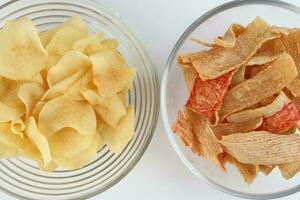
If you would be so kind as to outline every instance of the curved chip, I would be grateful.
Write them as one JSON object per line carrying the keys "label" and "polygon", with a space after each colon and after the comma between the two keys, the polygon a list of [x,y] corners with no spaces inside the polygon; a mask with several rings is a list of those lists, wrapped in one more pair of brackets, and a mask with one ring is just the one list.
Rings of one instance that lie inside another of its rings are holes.
{"label": "curved chip", "polygon": [[107,144],[109,149],[116,154],[120,154],[129,142],[133,136],[135,132],[134,114],[134,110],[133,107],[129,107],[127,108],[126,109],[126,114],[120,121],[116,127],[117,128],[113,128],[109,126],[104,127],[101,131],[100,135],[101,135],[105,144]]}
{"label": "curved chip", "polygon": [[252,131],[256,129],[262,125],[263,120],[260,116],[259,118],[253,118],[249,120],[241,122],[235,123],[228,123],[218,124],[212,128],[216,136],[219,137],[230,134],[237,133],[244,133]]}
{"label": "curved chip", "polygon": [[82,94],[87,101],[92,105],[94,109],[101,117],[106,123],[113,127],[116,127],[119,121],[126,113],[125,107],[123,103],[120,98],[116,95],[115,95],[111,97],[101,97],[98,92],[94,90],[89,89],[87,90],[82,91]]}
{"label": "curved chip", "polygon": [[263,173],[265,174],[263,175],[267,175],[266,176],[270,174],[274,168],[274,166],[272,165],[259,165],[259,170]]}
{"label": "curved chip", "polygon": [[77,42],[74,43],[73,48],[75,50],[81,52],[86,55],[90,55],[96,53],[97,50],[94,50],[100,46],[101,46],[101,43],[104,39],[102,35],[103,34],[97,33],[93,35],[92,35],[77,41]]}
{"label": "curved chip", "polygon": [[0,123],[0,142],[8,146],[13,147],[18,149],[18,148],[22,147],[23,144],[22,139],[20,136],[15,134],[11,131],[11,127],[10,123]]}
{"label": "curved chip", "polygon": [[192,126],[192,130],[197,137],[200,142],[202,151],[203,151],[203,156],[212,161],[215,165],[221,169],[221,170],[226,171],[224,167],[222,161],[221,163],[218,156],[222,153],[223,153],[223,150],[210,126],[209,122],[202,116],[192,111],[185,107],[184,114],[191,125]]}
{"label": "curved chip", "polygon": [[23,132],[25,129],[25,125],[23,121],[21,120],[23,119],[19,119],[15,120],[12,120],[11,123],[11,132],[15,134],[20,136],[22,138],[24,137]]}
{"label": "curved chip", "polygon": [[48,142],[46,138],[43,134],[41,134],[37,127],[36,123],[33,117],[29,117],[26,123],[26,131],[25,129],[26,134],[30,139],[36,146],[39,150],[42,156],[44,162],[44,166],[48,166],[51,163],[52,159],[52,158]]}
{"label": "curved chip", "polygon": [[80,134],[85,135],[94,134],[96,130],[96,117],[94,112],[91,106],[87,102],[82,102],[74,101],[64,96],[59,96],[45,103],[41,110],[39,114],[38,127],[42,134],[46,136],[47,138],[56,132],[63,128],[68,128],[66,127],[74,128]]}
{"label": "curved chip", "polygon": [[47,101],[57,97],[65,94],[69,88],[70,88],[86,74],[87,70],[85,69],[81,69],[73,75],[59,82],[47,90],[42,99],[43,101]]}
{"label": "curved chip", "polygon": [[5,24],[0,33],[0,42],[1,46],[0,51],[0,75],[1,75],[12,80],[31,80],[37,73],[43,69],[47,60],[48,54],[44,48],[40,40],[36,29],[33,23],[29,19],[25,18],[20,18],[22,19],[7,21]]}
{"label": "curved chip", "polygon": [[71,50],[74,43],[79,40],[84,38],[88,36],[87,32],[83,31],[79,28],[74,26],[65,26],[58,30],[53,36],[50,41],[46,46],[46,50],[48,51],[49,55],[64,55],[66,52]]}
{"label": "curved chip", "polygon": [[259,165],[255,165],[251,164],[242,163],[238,161],[233,157],[229,155],[226,155],[226,158],[229,163],[233,164],[240,173],[246,183],[249,184],[253,183],[253,182],[257,176],[259,171]]}
{"label": "curved chip", "polygon": [[96,157],[97,153],[98,150],[101,145],[99,137],[99,134],[95,134],[91,144],[86,150],[82,151],[76,155],[71,157],[58,157],[58,156],[54,158],[55,163],[60,166],[66,169],[71,170],[78,169],[84,166],[90,162]]}
{"label": "curved chip", "polygon": [[285,179],[289,179],[295,176],[300,170],[300,161],[295,161],[297,162],[294,162],[279,164],[278,167],[282,175]]}
{"label": "curved chip", "polygon": [[267,131],[273,133],[281,133],[287,130],[295,125],[300,119],[300,111],[293,102],[284,105],[284,107],[279,111],[273,115],[269,117],[265,118],[259,130],[262,130]]}
{"label": "curved chip", "polygon": [[234,87],[239,84],[245,80],[245,76],[246,68],[247,67],[244,66],[240,67],[240,69],[236,71],[233,75],[230,83],[229,88],[230,89]]}
{"label": "curved chip", "polygon": [[225,94],[226,93],[234,72],[230,72],[226,74],[215,79],[204,81],[202,81],[198,76],[196,79],[194,83],[194,85],[186,104],[186,107],[195,111],[209,118],[212,118],[218,110]]}
{"label": "curved chip", "polygon": [[19,155],[19,151],[18,148],[12,147],[1,142],[0,143],[0,159],[3,159],[15,157]]}
{"label": "curved chip", "polygon": [[18,95],[21,100],[24,104],[26,109],[26,118],[28,118],[37,102],[41,100],[45,92],[45,90],[40,86],[36,83],[26,83],[19,87]]}
{"label": "curved chip", "polygon": [[280,35],[273,32],[268,31],[270,28],[270,26],[264,22],[264,21],[257,17],[254,21],[247,26],[246,31],[239,36],[236,40],[235,46],[231,48],[222,48],[216,51],[212,52],[211,51],[203,52],[190,58],[194,67],[195,67],[199,74],[202,80],[214,79],[228,72],[238,68],[247,63],[249,59],[253,56],[262,44],[269,40],[271,40],[279,37]]}
{"label": "curved chip", "polygon": [[245,32],[246,28],[239,24],[232,24],[225,33],[224,36],[216,38],[214,41],[214,44],[220,46],[227,48],[231,48],[235,46],[236,42],[236,38],[240,35]]}
{"label": "curved chip", "polygon": [[[279,91],[285,87],[296,77],[298,73],[295,64],[293,60],[289,55],[284,53],[279,56],[277,60],[273,62],[270,66],[262,71],[251,79],[245,81],[232,89],[225,94],[220,110],[220,119],[222,120],[229,115],[236,112],[255,104]],[[285,66],[284,68],[281,66]]]}
{"label": "curved chip", "polygon": [[183,74],[186,85],[189,91],[191,92],[193,88],[194,83],[198,76],[198,72],[196,71],[194,67],[189,64],[180,64]]}
{"label": "curved chip", "polygon": [[76,16],[73,16],[68,20],[61,24],[60,24],[49,30],[39,33],[40,38],[44,46],[48,46],[47,45],[51,40],[52,38],[57,32],[58,31],[65,27],[69,26],[73,26],[76,27],[82,32],[86,34],[88,34],[88,30],[86,25],[85,23],[80,16],[74,15]]}
{"label": "curved chip", "polygon": [[0,122],[7,122],[12,120],[16,120],[22,116],[26,112],[25,107],[23,103],[18,96],[18,92],[20,87],[23,83],[24,82],[10,80],[3,77],[0,77]]}
{"label": "curved chip", "polygon": [[131,82],[132,72],[129,68],[125,67],[126,65],[122,57],[116,53],[110,50],[104,50],[94,54],[90,57],[93,65],[93,71],[94,75],[93,79],[94,83],[97,87],[101,96],[105,97],[109,97],[114,95],[119,92]]}
{"label": "curved chip", "polygon": [[300,135],[295,134],[291,135],[283,135],[273,134],[268,132],[262,131],[255,131],[247,133],[238,133],[225,136],[222,137],[221,143],[225,148],[226,152],[227,152],[241,162],[244,163],[263,165],[269,165],[300,161]]}
{"label": "curved chip", "polygon": [[226,118],[228,122],[236,123],[241,122],[246,122],[253,119],[263,117],[267,117],[271,116],[282,109],[284,106],[289,100],[283,92],[281,92],[275,99],[273,102],[268,105],[261,107],[256,108],[254,109],[244,110],[240,112],[235,113],[231,115],[230,115]]}
{"label": "curved chip", "polygon": [[87,68],[91,67],[91,63],[90,58],[79,52],[75,51],[71,51],[69,52],[68,52],[60,59],[58,63],[49,69],[48,73],[47,74],[47,81],[50,88],[56,84],[60,82],[73,75],[80,70],[85,69],[89,69]]}
{"label": "curved chip", "polygon": [[48,138],[48,140],[52,155],[55,160],[55,157],[73,157],[77,155],[81,152],[87,149],[91,144],[94,138],[94,134],[84,135],[79,134],[75,129],[71,128],[63,128]]}

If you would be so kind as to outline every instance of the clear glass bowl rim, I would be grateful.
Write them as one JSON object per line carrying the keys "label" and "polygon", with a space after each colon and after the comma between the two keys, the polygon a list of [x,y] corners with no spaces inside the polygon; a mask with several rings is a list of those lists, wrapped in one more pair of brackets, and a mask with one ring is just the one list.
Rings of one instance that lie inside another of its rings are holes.
{"label": "clear glass bowl rim", "polygon": [[181,152],[181,151],[175,141],[169,122],[169,118],[167,112],[167,103],[166,98],[168,76],[169,72],[176,57],[176,55],[179,49],[191,33],[200,25],[210,18],[224,11],[232,8],[244,6],[249,5],[269,5],[277,7],[280,7],[300,15],[300,8],[292,4],[278,0],[235,0],[230,2],[222,4],[210,10],[201,16],[189,26],[186,30],[180,37],[173,48],[169,56],[166,64],[166,68],[163,74],[161,85],[161,109],[163,122],[167,135],[172,146],[178,156],[181,160],[186,166],[197,178],[201,179],[207,183],[207,184],[216,189],[230,195],[242,198],[251,199],[272,199],[279,198],[291,195],[296,193],[300,191],[300,185],[289,190],[270,194],[249,194],[229,189],[222,186],[208,179],[203,176],[199,177],[199,172],[197,172]]}
{"label": "clear glass bowl rim", "polygon": [[[134,159],[125,171],[118,177],[112,181],[105,187],[88,194],[76,199],[81,200],[88,199],[100,194],[105,191],[112,187],[120,181],[132,171],[132,170],[137,164],[143,156],[149,145],[153,137],[157,125],[160,109],[159,104],[160,106],[159,90],[160,92],[160,79],[158,78],[158,74],[156,69],[152,62],[152,61],[143,43],[131,30],[130,26],[126,22],[119,14],[119,13],[114,10],[110,7],[104,4],[100,1],[90,0],[74,0],[69,3],[76,3],[76,1],[81,3],[85,3],[94,6],[94,8],[99,10],[103,10],[111,17],[118,22],[118,23],[126,33],[129,38],[133,41],[133,45],[137,47],[144,58],[146,64],[151,67],[151,75],[153,76],[154,86],[153,86],[157,95],[154,100],[158,103],[154,111],[153,116],[152,124],[149,136],[138,156]],[[0,3],[0,10],[5,7],[22,0],[4,0],[4,2]],[[1,191],[9,195],[18,199],[24,199],[24,196],[19,196],[14,193],[4,189],[0,187]],[[59,0],[51,2],[52,6],[56,2],[61,2]],[[44,4],[48,4],[48,1],[45,1]]]}

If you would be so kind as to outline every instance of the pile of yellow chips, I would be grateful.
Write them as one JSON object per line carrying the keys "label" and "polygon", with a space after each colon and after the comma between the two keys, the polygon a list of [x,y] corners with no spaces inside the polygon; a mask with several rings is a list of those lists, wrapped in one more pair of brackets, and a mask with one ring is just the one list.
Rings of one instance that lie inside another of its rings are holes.
{"label": "pile of yellow chips", "polygon": [[173,125],[173,131],[180,136],[185,145],[189,146],[193,152],[208,159],[218,166],[221,170],[226,171],[225,163],[232,163],[239,171],[247,184],[252,183],[260,171],[267,175],[277,166],[285,179],[290,179],[300,171],[300,135],[296,133],[300,118],[300,29],[272,26],[258,17],[245,27],[238,24],[232,24],[223,36],[217,37],[212,44],[194,39],[192,40],[208,47],[208,50],[180,55],[177,60],[182,69],[186,84],[190,92],[189,97],[182,111],[178,113],[177,119]]}
{"label": "pile of yellow chips", "polygon": [[123,150],[134,134],[134,109],[130,106],[126,107],[126,95],[135,76],[136,70],[128,67],[124,59],[118,51],[118,42],[114,39],[104,39],[100,32],[89,36],[87,27],[80,17],[74,16],[68,21],[45,32],[38,32],[32,22],[26,18],[8,21],[0,31],[0,158],[6,158],[20,156],[37,161],[41,170],[52,171],[59,166],[68,169],[76,169],[82,167],[95,158],[98,150],[106,144],[111,151],[118,154]]}

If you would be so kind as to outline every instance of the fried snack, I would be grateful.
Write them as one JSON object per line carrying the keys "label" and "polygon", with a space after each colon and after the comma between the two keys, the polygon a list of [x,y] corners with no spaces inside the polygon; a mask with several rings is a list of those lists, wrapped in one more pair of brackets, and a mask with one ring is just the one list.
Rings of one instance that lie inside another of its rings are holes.
{"label": "fried snack", "polygon": [[295,176],[300,170],[300,161],[295,161],[297,162],[294,162],[279,164],[278,167],[281,172],[282,176],[286,179],[289,179]]}
{"label": "fried snack", "polygon": [[272,165],[259,165],[259,169],[263,174],[267,176],[268,175],[271,173],[274,168],[274,166]]}
{"label": "fried snack", "polygon": [[194,85],[189,98],[186,104],[186,107],[205,116],[209,118],[212,118],[218,110],[222,101],[223,98],[227,90],[233,75],[233,71],[228,73],[215,79],[204,81],[202,81],[198,76],[196,79],[194,83]]}
{"label": "fried snack", "polygon": [[109,149],[113,152],[117,154],[121,153],[122,151],[126,146],[131,138],[133,137],[134,133],[134,111],[133,107],[127,107],[126,110],[126,115],[121,119],[116,128],[112,128],[109,126],[105,126],[101,131],[101,135],[104,142],[104,143],[108,145]]}
{"label": "fried snack", "polygon": [[240,69],[235,72],[232,78],[229,88],[230,89],[234,87],[239,84],[245,80],[245,73],[246,67],[244,66],[243,65]]}
{"label": "fried snack", "polygon": [[290,135],[282,135],[274,134],[264,131],[254,131],[247,133],[239,133],[223,136],[220,142],[225,148],[225,151],[234,157],[239,161],[243,163],[246,163],[262,165],[269,165],[300,161],[300,136],[296,134]]}
{"label": "fried snack", "polygon": [[190,57],[193,65],[198,72],[202,80],[214,79],[228,72],[238,68],[243,65],[247,63],[249,59],[253,56],[262,44],[269,40],[271,40],[279,37],[279,34],[268,31],[271,27],[258,17],[252,23],[247,26],[246,31],[239,36],[236,40],[236,45],[232,48],[222,48],[217,50],[219,51],[211,52],[209,51]]}
{"label": "fried snack", "polygon": [[263,121],[262,117],[257,117],[259,118],[253,118],[246,121],[234,123],[224,123],[218,124],[212,128],[215,134],[215,135],[220,137],[226,135],[237,133],[244,133],[249,132],[256,129],[261,126]]}
{"label": "fried snack", "polygon": [[260,49],[258,49],[257,53],[250,59],[246,65],[261,65],[265,64],[274,60],[281,54],[285,52],[285,48],[281,40],[281,38],[276,38],[276,39],[265,42]]}
{"label": "fried snack", "polygon": [[190,92],[192,91],[195,81],[198,76],[198,73],[191,65],[187,64],[182,64],[180,65],[183,73],[184,78],[186,85]]}
{"label": "fried snack", "polygon": [[221,169],[225,171],[224,163],[227,162],[235,166],[240,173],[246,183],[251,184],[256,177],[259,171],[267,175],[278,165],[284,178],[289,179],[300,171],[300,139],[297,128],[300,123],[300,66],[300,29],[274,26],[269,25],[258,17],[245,28],[238,24],[232,24],[223,36],[216,38],[212,44],[196,39],[191,40],[206,46],[208,50],[178,55],[178,63],[182,70],[185,82],[190,94],[183,111],[178,112],[177,118],[172,127],[173,132],[177,134],[186,146],[190,148],[197,155],[205,157]]}
{"label": "fried snack", "polygon": [[[287,54],[285,53],[278,56],[277,60],[272,63],[269,67],[250,79],[245,81],[226,93],[224,97],[222,105],[220,109],[220,119],[222,120],[226,117],[232,113],[237,112],[241,110],[257,103],[267,97],[279,91],[285,87],[296,77],[298,73],[296,67],[292,58]],[[281,66],[285,66],[284,68]]]}
{"label": "fried snack", "polygon": [[258,174],[259,170],[260,169],[258,165],[248,164],[242,163],[236,160],[236,159],[229,155],[227,155],[227,158],[226,158],[229,163],[233,164],[240,173],[243,178],[245,182],[245,183],[250,184],[254,181]]}
{"label": "fried snack", "polygon": [[219,37],[214,40],[214,44],[220,46],[227,48],[231,48],[235,46],[236,42],[236,38],[241,35],[241,34],[245,32],[245,27],[239,24],[232,24],[225,33],[222,37]]}
{"label": "fried snack", "polygon": [[0,33],[0,42],[1,46],[0,51],[0,75],[9,79],[14,80],[31,80],[35,74],[42,70],[45,65],[47,61],[48,55],[39,38],[38,33],[33,23],[29,19],[25,18],[20,18],[22,19],[7,21],[5,24]]}
{"label": "fried snack", "polygon": [[[44,135],[48,138],[49,137],[58,131],[63,128],[72,128],[76,130],[80,134],[85,135],[94,134],[96,130],[96,118],[95,114],[91,105],[86,102],[74,101],[70,99],[65,96],[59,96],[45,103],[41,110],[39,114],[38,126],[40,131]],[[65,113],[73,113],[67,115]]]}
{"label": "fried snack", "polygon": [[288,103],[284,105],[284,106],[280,111],[269,117],[265,118],[264,119],[262,124],[259,130],[262,130],[267,131],[273,133],[281,133],[287,130],[295,125],[300,119],[300,111],[293,102]]}
{"label": "fried snack", "polygon": [[123,57],[118,50],[118,41],[114,39],[107,39],[100,32],[90,36],[86,25],[79,16],[74,16],[69,20],[47,31],[38,33],[32,22],[26,18],[8,21],[0,31],[1,52],[0,59],[0,158],[23,157],[36,161],[40,169],[46,171],[52,171],[59,167],[63,167],[70,170],[82,167],[95,158],[98,151],[106,144],[117,154],[122,152],[134,134],[134,111],[130,106],[125,110],[127,93],[135,77],[137,69],[128,67]]}
{"label": "fried snack", "polygon": [[197,137],[200,142],[201,146],[201,149],[203,153],[203,156],[212,161],[216,166],[225,171],[225,169],[221,161],[220,161],[218,156],[223,152],[223,150],[210,126],[210,123],[202,116],[192,111],[185,107],[184,112],[186,117],[192,127],[192,130]]}
{"label": "fried snack", "polygon": [[235,113],[231,115],[230,115],[226,118],[228,122],[235,123],[243,122],[247,122],[247,121],[262,117],[269,117],[280,111],[284,106],[286,102],[287,104],[289,100],[283,92],[281,92],[275,99],[273,102],[268,105],[252,109],[247,110],[247,109],[240,112]]}

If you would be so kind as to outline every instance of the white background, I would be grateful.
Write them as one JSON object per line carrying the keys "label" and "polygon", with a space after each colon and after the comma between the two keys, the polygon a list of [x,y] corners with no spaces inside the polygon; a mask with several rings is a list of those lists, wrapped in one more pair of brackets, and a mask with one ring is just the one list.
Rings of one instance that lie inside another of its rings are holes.
{"label": "white background", "polygon": [[[193,176],[179,159],[173,150],[169,142],[160,117],[155,134],[149,147],[143,157],[134,169],[127,176],[111,189],[91,199],[96,200],[102,199],[107,200],[164,200],[168,199],[177,200],[201,199],[222,200],[236,200],[240,199],[223,193],[212,188],[205,183],[198,180]],[[219,5],[229,1],[223,0],[102,0],[103,3],[120,14],[125,22],[129,25],[138,38],[144,43],[161,78],[164,69],[166,61],[171,50],[180,36],[190,24],[207,11]],[[300,193],[281,199],[288,200],[300,200]],[[13,198],[1,193],[0,200],[13,200]],[[289,0],[289,2],[300,7],[300,0]]]}

